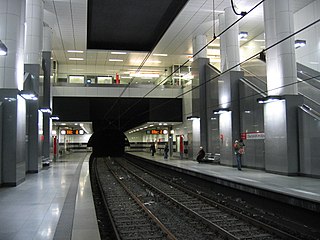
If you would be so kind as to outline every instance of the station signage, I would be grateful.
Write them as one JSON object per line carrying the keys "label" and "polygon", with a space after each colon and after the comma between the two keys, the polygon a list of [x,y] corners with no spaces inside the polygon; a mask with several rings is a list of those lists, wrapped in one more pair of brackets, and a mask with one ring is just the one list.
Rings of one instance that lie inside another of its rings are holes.
{"label": "station signage", "polygon": [[152,130],[148,130],[147,129],[146,134],[158,135],[161,134],[159,135],[163,134],[167,134],[169,132],[165,129],[150,129]]}
{"label": "station signage", "polygon": [[265,133],[263,132],[253,132],[249,133],[241,133],[241,139],[246,140],[256,140],[265,139]]}
{"label": "station signage", "polygon": [[62,135],[82,135],[84,134],[84,130],[80,129],[81,130],[76,129],[78,130],[67,129],[65,130],[61,130],[60,133]]}

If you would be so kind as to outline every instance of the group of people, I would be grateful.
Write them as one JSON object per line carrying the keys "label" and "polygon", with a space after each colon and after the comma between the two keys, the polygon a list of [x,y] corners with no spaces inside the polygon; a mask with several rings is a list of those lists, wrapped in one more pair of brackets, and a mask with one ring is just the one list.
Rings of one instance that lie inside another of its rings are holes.
{"label": "group of people", "polygon": [[[242,156],[244,153],[244,149],[245,145],[242,139],[238,140],[235,140],[234,144],[233,145],[234,153],[236,157],[237,166],[238,170],[242,171],[241,170],[242,162]],[[203,148],[204,147],[200,147],[200,149],[197,155],[196,159],[199,163],[203,161],[205,157],[205,152]]]}
{"label": "group of people", "polygon": [[[167,143],[165,143],[164,150],[164,159],[168,159],[168,156],[169,148]],[[152,143],[150,147],[150,150],[153,157],[156,151],[155,143]]]}
{"label": "group of people", "polygon": [[[242,165],[241,161],[242,156],[244,153],[244,149],[245,145],[242,139],[238,140],[235,140],[234,144],[233,145],[234,153],[236,157],[238,171],[239,169],[241,172],[241,165]],[[200,149],[197,155],[196,159],[199,163],[202,162],[205,157],[205,152],[202,146]],[[168,155],[169,149],[167,142],[164,147],[164,159],[168,159]],[[152,143],[150,149],[152,155],[153,157],[156,151],[155,143]]]}

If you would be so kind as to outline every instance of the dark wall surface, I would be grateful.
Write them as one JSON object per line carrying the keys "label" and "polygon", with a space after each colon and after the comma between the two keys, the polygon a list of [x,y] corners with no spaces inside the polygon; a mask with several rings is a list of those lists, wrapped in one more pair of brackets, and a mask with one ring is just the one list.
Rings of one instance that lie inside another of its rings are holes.
{"label": "dark wall surface", "polygon": [[60,121],[81,121],[92,122],[94,131],[98,130],[102,130],[106,128],[111,129],[118,129],[121,131],[125,131],[146,122],[165,122],[163,121],[182,122],[182,99],[154,98],[120,98],[100,98],[78,97],[53,97],[53,115],[59,116]]}

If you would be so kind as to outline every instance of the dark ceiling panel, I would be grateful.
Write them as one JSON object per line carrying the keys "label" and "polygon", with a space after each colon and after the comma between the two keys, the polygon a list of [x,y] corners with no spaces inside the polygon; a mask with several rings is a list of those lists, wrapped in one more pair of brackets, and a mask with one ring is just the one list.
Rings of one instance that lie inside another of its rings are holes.
{"label": "dark ceiling panel", "polygon": [[188,0],[88,0],[88,23],[87,49],[94,49],[117,50],[142,51],[151,51],[156,45],[177,15],[181,10]]}

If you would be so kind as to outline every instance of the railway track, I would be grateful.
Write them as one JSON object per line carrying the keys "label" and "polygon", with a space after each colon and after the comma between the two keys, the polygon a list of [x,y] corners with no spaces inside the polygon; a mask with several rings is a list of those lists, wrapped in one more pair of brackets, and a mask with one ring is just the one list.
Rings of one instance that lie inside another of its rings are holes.
{"label": "railway track", "polygon": [[[123,228],[127,229],[123,232],[129,232],[129,238],[125,238],[123,233],[119,233],[121,239],[231,239],[298,239],[296,237],[276,229],[239,213],[220,204],[158,177],[153,174],[135,166],[122,159],[111,160],[105,159],[105,162],[101,161],[98,164],[99,173],[104,190],[107,196],[106,204],[110,206],[110,214],[119,217],[113,217],[116,230],[121,232]],[[154,227],[148,227],[140,222],[146,214],[136,216],[136,210],[130,210],[135,203],[131,201],[136,198],[140,201],[139,208],[145,207],[144,211],[152,213],[153,218],[157,218],[160,229],[165,230],[160,237],[159,233],[149,234],[153,231]],[[126,192],[131,192],[130,199],[128,203],[128,196],[123,195],[123,190],[116,190],[115,185],[116,179]],[[139,232],[141,237],[135,235],[131,236],[135,232]],[[129,228],[125,228],[127,223],[133,224]],[[139,219],[139,221],[128,220],[128,218]],[[137,226],[142,226],[142,230],[138,230]],[[149,238],[154,235],[161,238]],[[109,181],[109,186],[105,183]]]}
{"label": "railway track", "polygon": [[104,161],[96,161],[94,164],[94,172],[98,177],[100,190],[102,193],[104,202],[112,223],[116,239],[128,240],[139,239],[143,240],[144,239],[176,239],[157,219],[151,212],[149,212],[133,193],[121,182],[121,178],[117,177],[107,166]]}
{"label": "railway track", "polygon": [[125,161],[121,160],[121,165],[127,169],[127,171],[133,174],[156,192],[171,200],[177,206],[184,209],[198,217],[198,219],[218,232],[229,239],[298,239],[297,237],[279,230],[233,210],[229,208],[195,193],[190,191],[187,189],[168,181],[145,170],[132,165]]}

